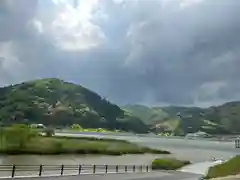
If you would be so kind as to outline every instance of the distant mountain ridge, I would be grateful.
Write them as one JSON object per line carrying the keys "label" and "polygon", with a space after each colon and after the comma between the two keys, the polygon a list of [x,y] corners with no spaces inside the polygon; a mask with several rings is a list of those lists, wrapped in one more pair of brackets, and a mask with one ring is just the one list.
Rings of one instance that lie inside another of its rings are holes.
{"label": "distant mountain ridge", "polygon": [[111,103],[98,95],[98,94],[82,86],[67,82],[54,78],[48,78],[46,79],[42,79],[30,81],[18,84],[0,88],[0,123],[4,124],[21,123],[41,123],[46,125],[63,126],[70,125],[74,123],[77,123],[86,128],[99,128],[116,129],[141,133],[148,132],[148,127],[138,118],[123,110],[116,105]]}
{"label": "distant mountain ridge", "polygon": [[60,126],[66,126],[76,123],[85,128],[98,128],[117,129],[126,131],[130,131],[138,133],[146,133],[151,129],[156,133],[163,131],[171,132],[177,135],[181,134],[185,134],[189,132],[203,131],[213,134],[240,134],[240,101],[229,102],[219,106],[214,106],[207,108],[173,106],[163,107],[149,107],[141,105],[129,105],[120,107],[108,101],[100,96],[96,93],[82,86],[67,82],[54,78],[48,78],[25,82],[18,84],[0,88],[0,124],[25,123],[39,123],[47,125]]}
{"label": "distant mountain ridge", "polygon": [[204,131],[213,134],[240,134],[240,101],[235,101],[233,102],[229,102],[219,106],[213,106],[208,108],[190,107],[177,106],[157,107],[149,107],[141,105],[128,105],[121,107],[124,109],[134,115],[140,118],[144,122],[149,125],[153,128],[159,129],[163,131],[173,132],[175,134],[185,134],[189,132]]}

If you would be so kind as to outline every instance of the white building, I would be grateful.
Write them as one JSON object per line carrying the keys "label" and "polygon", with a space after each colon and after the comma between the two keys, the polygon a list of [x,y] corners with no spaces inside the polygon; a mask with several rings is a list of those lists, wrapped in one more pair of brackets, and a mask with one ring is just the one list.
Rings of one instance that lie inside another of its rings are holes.
{"label": "white building", "polygon": [[31,124],[31,128],[39,128],[44,129],[46,127],[42,124]]}
{"label": "white building", "polygon": [[200,131],[199,131],[195,133],[188,133],[186,136],[186,138],[204,138],[209,137],[211,136],[207,133]]}

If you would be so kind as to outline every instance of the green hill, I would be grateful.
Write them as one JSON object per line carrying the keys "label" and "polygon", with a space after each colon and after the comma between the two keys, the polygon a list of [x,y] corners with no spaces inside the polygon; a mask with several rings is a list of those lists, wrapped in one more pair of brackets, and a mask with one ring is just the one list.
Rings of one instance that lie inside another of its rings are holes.
{"label": "green hill", "polygon": [[131,115],[115,105],[104,99],[97,94],[82,86],[70,83],[58,79],[50,78],[48,79],[43,79],[26,82],[19,84],[0,88],[0,120],[2,124],[23,123],[41,123],[46,125],[63,126],[70,125],[76,123],[80,124],[83,128],[99,128],[116,129],[141,133],[147,132],[148,130],[147,126],[138,118]]}
{"label": "green hill", "polygon": [[[198,131],[203,131],[212,134],[236,134],[240,133],[240,102],[236,101],[237,102],[230,102],[219,106],[215,106],[207,108],[189,107],[178,106],[156,107],[150,107],[139,105],[124,106],[123,108],[141,119],[147,124],[159,132],[164,131],[172,132],[176,134],[183,134],[190,133]],[[155,117],[154,121],[152,117]]]}
{"label": "green hill", "polygon": [[149,125],[158,123],[160,120],[160,122],[167,118],[168,118],[168,113],[167,113],[163,110],[160,108],[152,108],[142,105],[125,105],[127,106],[123,106],[122,108],[127,111],[141,119],[145,124],[149,124]]}
{"label": "green hill", "polygon": [[135,116],[136,116],[141,119],[144,123],[153,128],[158,127],[158,128],[161,127],[165,129],[165,130],[174,131],[179,125],[179,118],[173,113],[175,112],[168,112],[168,109],[166,109],[166,110],[160,107],[149,107],[142,105],[125,105],[127,106],[123,106],[122,108],[130,113]]}
{"label": "green hill", "polygon": [[214,106],[210,107],[205,110],[206,118],[217,124],[220,124],[223,129],[227,132],[231,133],[232,134],[239,134],[240,132],[240,101],[236,101],[232,102],[229,102],[219,106]]}

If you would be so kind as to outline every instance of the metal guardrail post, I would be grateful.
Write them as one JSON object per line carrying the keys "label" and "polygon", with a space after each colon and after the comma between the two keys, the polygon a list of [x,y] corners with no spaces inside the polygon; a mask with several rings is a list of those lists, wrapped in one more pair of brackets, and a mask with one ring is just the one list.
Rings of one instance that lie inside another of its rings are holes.
{"label": "metal guardrail post", "polygon": [[78,172],[79,176],[81,173],[82,166],[83,165],[79,164]]}
{"label": "metal guardrail post", "polygon": [[108,173],[108,165],[105,165],[105,173]]}
{"label": "metal guardrail post", "polygon": [[62,163],[61,168],[61,177],[63,175],[64,169],[64,165]]}
{"label": "metal guardrail post", "polygon": [[42,174],[43,165],[41,164],[39,167],[39,176],[43,175]]}
{"label": "metal guardrail post", "polygon": [[14,164],[12,167],[12,177],[16,176],[15,175],[15,171],[16,167]]}
{"label": "metal guardrail post", "polygon": [[93,164],[93,173],[97,172],[96,171],[96,166],[97,165]]}
{"label": "metal guardrail post", "polygon": [[[72,165],[66,166],[68,165],[61,164],[60,166],[60,175],[63,176],[64,174],[64,169],[65,171],[65,175],[67,175],[66,171],[72,171],[70,170],[78,171],[79,176],[82,172],[83,172],[84,168],[89,171],[93,174],[97,174],[95,173],[98,172],[98,168],[102,169],[99,171],[105,173],[113,172],[115,171],[116,173],[121,172],[126,172],[124,173],[131,172],[151,172],[152,165],[146,165],[148,164],[142,165],[109,165],[101,165],[97,166],[96,164],[88,165],[79,164],[78,166]],[[30,166],[32,165],[21,165],[20,167],[14,164],[12,165],[2,165],[3,168],[0,167],[0,170],[6,171],[10,171],[11,173],[11,178],[16,177],[18,176],[16,172],[20,170],[21,171],[36,171],[36,172],[39,177],[43,176],[44,171],[46,171],[59,170],[59,165],[55,166],[53,165],[45,166],[42,164],[36,166],[36,165]]]}

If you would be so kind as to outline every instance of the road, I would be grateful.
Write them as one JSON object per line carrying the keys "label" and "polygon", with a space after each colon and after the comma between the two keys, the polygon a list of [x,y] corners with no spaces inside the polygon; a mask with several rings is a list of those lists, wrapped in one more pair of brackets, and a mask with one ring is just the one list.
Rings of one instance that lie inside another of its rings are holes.
{"label": "road", "polygon": [[[43,180],[80,180],[78,179],[85,180],[131,180],[198,180],[201,175],[188,173],[180,172],[167,173],[163,172],[151,172],[149,173],[141,173],[117,174],[110,174],[104,175],[106,174],[92,175],[83,175],[77,176],[49,177],[44,177],[38,178],[40,177],[25,178],[24,179],[29,180],[38,180],[36,179]],[[15,178],[16,179],[22,179],[24,178]],[[6,178],[6,180],[8,179],[10,178]]]}

